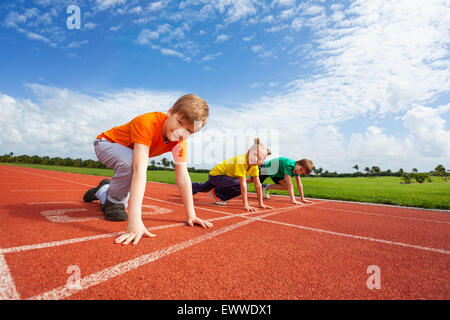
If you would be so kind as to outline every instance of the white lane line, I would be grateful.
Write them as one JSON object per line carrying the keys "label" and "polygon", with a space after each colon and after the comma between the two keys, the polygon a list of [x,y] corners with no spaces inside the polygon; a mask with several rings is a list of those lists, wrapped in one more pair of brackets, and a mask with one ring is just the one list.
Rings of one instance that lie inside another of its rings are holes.
{"label": "white lane line", "polygon": [[[211,232],[194,238],[139,257],[116,265],[95,273],[83,278],[79,280],[79,285],[75,287],[62,286],[41,294],[29,298],[29,300],[57,300],[66,298],[76,293],[111,279],[160,259],[164,257],[195,245],[241,227],[257,221],[254,219],[246,219],[246,220],[233,224]],[[261,216],[261,218],[276,214],[278,212],[272,212]]]}
{"label": "white lane line", "polygon": [[56,202],[35,202],[27,203],[27,205],[39,205],[56,204],[83,204],[86,202],[82,201],[58,201]]}
{"label": "white lane line", "polygon": [[366,215],[378,216],[392,218],[402,219],[420,221],[426,222],[430,222],[446,224],[450,224],[450,221],[435,220],[429,219],[414,218],[412,217],[399,216],[384,214],[366,212],[350,210],[323,207],[317,206],[316,208],[327,210],[337,211],[353,213],[361,214]]}
{"label": "white lane line", "polygon": [[57,189],[43,189],[37,190],[33,189],[35,190],[9,190],[9,192],[59,192],[57,193],[64,192],[79,192],[84,191],[86,190],[81,190],[79,189],[75,190]]}
{"label": "white lane line", "polygon": [[125,232],[116,232],[118,233],[113,233],[90,236],[59,241],[29,245],[20,246],[0,249],[0,254],[13,253],[24,251],[39,249],[71,244],[104,238],[108,238],[116,236],[119,236]]}
{"label": "white lane line", "polygon": [[0,182],[0,185],[18,185],[35,186],[40,187],[45,184],[48,184],[52,186],[65,186],[68,184],[57,184],[49,182],[50,183],[40,183],[22,182]]}
{"label": "white lane line", "polygon": [[337,232],[304,226],[287,223],[273,220],[269,220],[257,217],[253,218],[247,218],[266,222],[295,228],[327,234],[355,239],[381,243],[391,245],[407,247],[427,251],[436,252],[434,253],[450,254],[450,251],[447,250],[428,247],[417,245],[387,240],[349,234]]}
{"label": "white lane line", "polygon": [[[311,198],[307,198],[310,199],[321,200],[327,202],[335,202],[342,203],[355,204],[365,206],[375,206],[393,208],[398,208],[403,209],[420,211],[429,212],[437,212],[450,213],[450,210],[446,209],[435,209],[416,207],[409,206],[405,206],[386,204],[377,203],[365,202],[352,201],[346,200],[328,199],[312,198]],[[278,195],[277,196],[284,197],[286,196]]]}
{"label": "white lane line", "polygon": [[19,172],[23,174],[29,174],[43,177],[48,178],[55,179],[61,181],[73,183],[89,187],[93,187],[92,185],[83,183],[76,181],[69,180],[46,175],[39,174],[34,172],[31,172],[20,170],[8,168],[3,168],[7,170]]}
{"label": "white lane line", "polygon": [[[272,211],[273,210],[277,210],[287,208],[300,208],[312,205],[314,205],[322,203],[323,202],[314,202],[313,204],[300,206],[296,205],[279,208],[271,209],[267,210],[263,209],[261,211],[257,212],[246,212],[234,213],[228,212],[212,209],[200,207],[195,207],[196,211],[198,209],[216,213],[218,213],[226,215],[232,215],[236,216],[241,215],[247,215],[254,214],[267,213]],[[179,203],[166,200],[157,199],[152,197],[144,196],[145,199],[171,204],[184,207],[184,205]],[[227,208],[227,206],[211,205],[212,206]]]}
{"label": "white lane line", "polygon": [[19,300],[20,298],[18,293],[13,279],[10,273],[10,271],[3,254],[0,253],[0,300]]}

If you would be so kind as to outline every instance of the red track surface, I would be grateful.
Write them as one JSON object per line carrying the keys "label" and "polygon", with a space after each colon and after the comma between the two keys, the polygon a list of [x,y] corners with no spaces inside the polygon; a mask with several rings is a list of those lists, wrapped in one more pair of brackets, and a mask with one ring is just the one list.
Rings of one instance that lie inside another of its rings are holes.
{"label": "red track surface", "polygon": [[[97,185],[101,177],[6,166],[0,166],[0,287],[0,299],[262,299],[450,299],[450,213],[443,212],[319,200],[314,200],[312,204],[300,206],[291,205],[286,197],[272,197],[266,203],[276,208],[253,214],[244,213],[239,197],[229,202],[225,207],[212,205],[207,193],[194,196],[197,215],[214,222],[214,228],[186,227],[184,212],[176,186],[148,182],[144,203],[150,213],[143,216],[144,223],[157,235],[156,239],[143,238],[137,246],[113,244],[117,234],[126,230],[126,222],[113,223],[103,220],[98,202],[84,203],[81,198],[87,189]],[[368,288],[368,278],[375,276],[368,266],[377,266],[380,288]],[[250,202],[256,205],[256,195],[250,195]]]}

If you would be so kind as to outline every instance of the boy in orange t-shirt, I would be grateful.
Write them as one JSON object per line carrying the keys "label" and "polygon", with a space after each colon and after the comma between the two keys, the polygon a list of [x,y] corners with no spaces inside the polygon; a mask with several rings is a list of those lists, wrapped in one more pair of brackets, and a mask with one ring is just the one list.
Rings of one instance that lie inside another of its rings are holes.
{"label": "boy in orange t-shirt", "polygon": [[[206,123],[209,113],[209,108],[206,102],[196,95],[190,94],[179,98],[166,114],[159,112],[151,112],[138,116],[129,122],[101,133],[94,142],[94,146],[97,157],[103,163],[114,170],[114,174],[111,180],[103,179],[96,188],[88,189],[83,198],[85,202],[100,200],[105,219],[111,221],[123,221],[128,219],[127,232],[116,239],[116,243],[128,244],[132,241],[136,245],[143,235],[150,237],[156,236],[146,229],[141,218],[141,212],[146,183],[146,175],[149,158],[171,151],[174,159],[176,180],[187,215],[187,223],[191,226],[198,224],[206,228],[212,227],[211,223],[196,216],[193,204],[191,180],[187,168],[187,138],[192,134],[200,130]],[[128,216],[126,210],[128,206]]]}

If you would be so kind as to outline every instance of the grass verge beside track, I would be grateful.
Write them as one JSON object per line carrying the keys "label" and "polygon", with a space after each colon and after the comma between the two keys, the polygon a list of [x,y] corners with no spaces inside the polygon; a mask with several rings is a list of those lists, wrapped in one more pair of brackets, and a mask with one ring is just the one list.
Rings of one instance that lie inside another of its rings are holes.
{"label": "grass verge beside track", "polygon": [[[342,200],[396,205],[417,207],[433,209],[450,209],[450,183],[433,176],[433,183],[424,183],[400,184],[400,177],[367,177],[337,178],[303,177],[302,180],[304,192],[306,197],[325,199]],[[9,165],[84,174],[104,176],[113,176],[113,170],[109,169],[98,169],[43,165],[2,163],[2,165]],[[147,180],[149,181],[176,184],[174,171],[164,171],[156,170],[147,172]],[[202,182],[206,181],[208,177],[208,173],[198,173],[190,172],[191,182]],[[275,194],[288,195],[288,191],[271,191],[271,194]],[[253,184],[249,184],[249,192],[255,192]],[[296,195],[298,195],[297,187],[293,179]],[[269,178],[265,183],[273,183]]]}

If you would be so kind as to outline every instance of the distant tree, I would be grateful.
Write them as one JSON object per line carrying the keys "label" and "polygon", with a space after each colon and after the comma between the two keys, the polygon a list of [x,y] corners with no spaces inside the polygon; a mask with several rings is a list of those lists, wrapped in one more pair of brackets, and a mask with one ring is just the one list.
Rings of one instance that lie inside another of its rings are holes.
{"label": "distant tree", "polygon": [[163,157],[161,161],[164,167],[166,167],[170,166],[170,163],[167,158]]}
{"label": "distant tree", "polygon": [[415,173],[414,175],[414,179],[419,183],[423,183],[427,178],[428,176],[426,174],[422,173]]}
{"label": "distant tree", "polygon": [[356,170],[357,172],[359,169],[359,167],[356,163],[352,168]]}
{"label": "distant tree", "polygon": [[363,171],[367,171],[366,172],[368,176],[370,172],[370,168],[368,167],[367,167],[363,169],[365,170]]}
{"label": "distant tree", "polygon": [[435,171],[437,176],[439,176],[445,180],[447,183],[447,174],[446,170],[444,166],[440,164],[440,165],[437,166],[434,171]]}
{"label": "distant tree", "polygon": [[401,177],[401,179],[404,183],[409,184],[411,183],[412,175],[410,173],[406,173],[404,172]]}
{"label": "distant tree", "polygon": [[413,173],[417,173],[418,171],[418,169],[417,168],[413,168],[411,172]]}
{"label": "distant tree", "polygon": [[374,175],[378,175],[380,172],[381,171],[379,167],[377,166],[372,166],[371,170]]}
{"label": "distant tree", "polygon": [[313,167],[313,171],[315,174],[316,175],[321,175],[323,171],[323,170],[324,169],[320,168]]}

